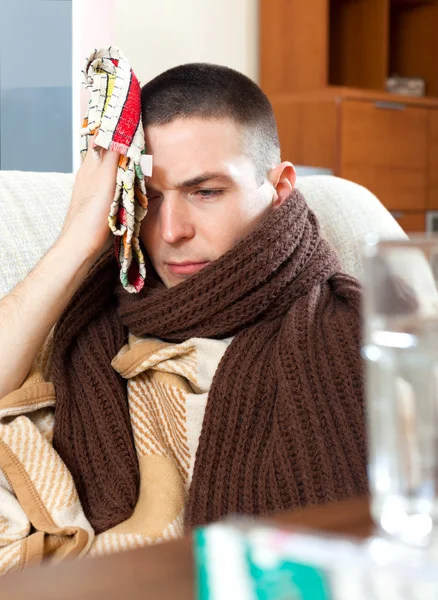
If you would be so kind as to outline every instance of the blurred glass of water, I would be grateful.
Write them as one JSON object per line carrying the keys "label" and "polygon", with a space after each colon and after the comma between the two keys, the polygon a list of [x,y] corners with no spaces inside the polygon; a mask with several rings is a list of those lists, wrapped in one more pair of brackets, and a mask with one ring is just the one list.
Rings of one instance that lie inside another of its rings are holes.
{"label": "blurred glass of water", "polygon": [[381,241],[368,239],[365,249],[365,313],[363,355],[365,363],[369,441],[369,474],[372,497],[372,516],[382,532],[400,541],[418,546],[428,546],[438,538],[438,311],[438,237],[419,236],[411,240]]}

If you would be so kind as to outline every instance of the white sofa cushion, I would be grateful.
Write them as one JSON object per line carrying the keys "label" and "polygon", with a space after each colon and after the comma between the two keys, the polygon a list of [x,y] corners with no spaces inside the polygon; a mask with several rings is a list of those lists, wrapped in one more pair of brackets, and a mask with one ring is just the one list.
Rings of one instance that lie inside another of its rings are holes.
{"label": "white sofa cushion", "polygon": [[0,205],[1,209],[0,228],[0,297],[8,291],[31,270],[56,239],[61,229],[68,207],[74,175],[59,173],[39,173],[15,171],[0,171]]}
{"label": "white sofa cushion", "polygon": [[352,275],[363,281],[362,251],[365,237],[370,233],[375,233],[383,239],[396,239],[408,237],[389,212],[369,190],[357,184],[337,177],[325,175],[316,175],[297,179],[297,187],[304,195],[309,205],[318,217],[323,233],[337,251],[341,259],[345,272]]}
{"label": "white sofa cushion", "polygon": [[[55,241],[60,231],[69,204],[74,176],[72,174],[54,173],[38,173],[14,171],[0,171],[0,297],[5,294],[32,269],[39,259]],[[324,234],[340,254],[345,271],[362,279],[363,274],[360,256],[364,235],[370,231],[375,231],[383,237],[404,237],[403,232],[391,215],[369,191],[359,185],[331,176],[318,175],[298,178],[297,186],[303,193],[320,220]]]}

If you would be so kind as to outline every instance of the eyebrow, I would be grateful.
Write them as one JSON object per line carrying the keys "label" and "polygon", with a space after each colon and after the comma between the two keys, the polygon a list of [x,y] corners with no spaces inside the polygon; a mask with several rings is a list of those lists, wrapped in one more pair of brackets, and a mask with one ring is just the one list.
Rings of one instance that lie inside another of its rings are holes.
{"label": "eyebrow", "polygon": [[223,173],[219,172],[205,172],[195,177],[180,183],[175,187],[181,188],[185,188],[194,187],[213,179],[223,179],[229,183],[233,180],[229,176]]}
{"label": "eyebrow", "polygon": [[[221,179],[228,183],[232,183],[233,181],[231,177],[223,173],[219,172],[205,172],[192,178],[176,184],[174,188],[181,189],[195,187],[213,179]],[[154,189],[150,184],[146,183],[147,188]]]}

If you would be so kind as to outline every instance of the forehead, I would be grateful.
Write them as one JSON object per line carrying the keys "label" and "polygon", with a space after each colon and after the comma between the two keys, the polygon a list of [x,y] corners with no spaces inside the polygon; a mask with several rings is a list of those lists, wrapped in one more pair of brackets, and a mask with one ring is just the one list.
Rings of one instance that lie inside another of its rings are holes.
{"label": "forehead", "polygon": [[179,181],[193,177],[205,172],[222,171],[235,178],[248,169],[252,169],[252,163],[244,153],[242,141],[243,136],[236,124],[229,120],[206,120],[195,118],[191,119],[177,119],[166,125],[153,126],[145,128],[145,138],[147,152],[153,155],[153,165],[152,180],[159,178],[174,181]]}

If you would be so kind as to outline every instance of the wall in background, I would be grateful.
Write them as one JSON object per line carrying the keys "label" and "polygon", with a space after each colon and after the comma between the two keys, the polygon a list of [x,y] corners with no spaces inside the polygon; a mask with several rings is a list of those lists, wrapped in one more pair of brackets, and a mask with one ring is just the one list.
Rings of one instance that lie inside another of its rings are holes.
{"label": "wall in background", "polygon": [[115,45],[120,47],[130,62],[142,85],[166,69],[179,64],[202,61],[222,64],[237,69],[258,82],[258,0],[73,0],[73,171],[79,167],[79,130],[88,104],[88,94],[81,84],[82,79],[81,72],[86,58],[96,46]]}
{"label": "wall in background", "polygon": [[89,100],[89,93],[82,84],[82,76],[81,71],[84,67],[86,59],[96,47],[115,45],[115,0],[72,0],[72,28],[73,40],[72,44],[73,72],[73,114],[72,118],[73,132],[73,171],[78,170],[80,163],[80,131],[83,119],[86,113]]}
{"label": "wall in background", "polygon": [[0,168],[49,171],[75,171],[79,165],[79,133],[88,102],[88,93],[83,89],[81,72],[86,58],[95,47],[114,44],[121,47],[143,84],[164,70],[182,63],[200,61],[218,63],[237,69],[258,82],[258,0],[13,0],[0,0]]}
{"label": "wall in background", "polygon": [[72,0],[0,0],[0,169],[34,171],[72,171],[72,133],[71,129],[72,99]]}
{"label": "wall in background", "polygon": [[246,74],[254,80],[258,82],[258,0],[114,0],[115,4],[116,39],[114,43],[121,48],[132,65],[141,83],[145,83],[156,75],[173,66],[189,62],[209,62],[221,64],[234,68]]}

